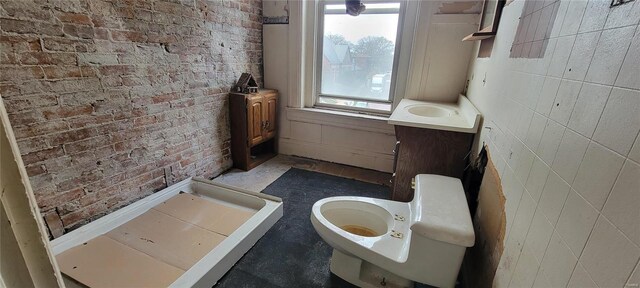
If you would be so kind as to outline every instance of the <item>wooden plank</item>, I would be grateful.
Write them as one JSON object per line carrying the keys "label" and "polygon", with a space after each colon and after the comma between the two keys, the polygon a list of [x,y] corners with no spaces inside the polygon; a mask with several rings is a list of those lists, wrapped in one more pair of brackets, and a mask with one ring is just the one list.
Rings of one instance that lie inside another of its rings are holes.
{"label": "wooden plank", "polygon": [[57,259],[63,273],[81,283],[90,287],[167,287],[185,272],[178,268],[165,263],[134,249],[124,245],[106,236],[99,236],[81,245],[70,249],[58,255]]}
{"label": "wooden plank", "polygon": [[251,217],[255,214],[255,211],[249,211],[216,203],[194,195],[186,193],[182,193],[164,202],[153,208],[154,209],[189,223],[191,223],[207,230],[228,236]]}
{"label": "wooden plank", "polygon": [[0,282],[0,288],[7,287],[17,287],[26,288],[35,287],[20,249],[5,211],[0,201],[0,275],[4,283],[4,287]]}
{"label": "wooden plank", "polygon": [[146,254],[156,259],[176,267],[186,270],[190,269],[194,264],[226,238],[226,237],[178,219],[153,209],[145,213],[107,233],[106,236],[123,244]]}
{"label": "wooden plank", "polygon": [[[64,287],[60,273],[49,247],[47,233],[23,162],[1,97],[0,98],[0,165],[3,169],[0,169],[0,200],[10,223],[10,228],[12,232],[34,286],[39,287],[53,287],[57,286]],[[24,271],[18,272],[20,266],[16,265],[13,272],[9,269],[2,269],[2,273],[23,273]],[[8,245],[9,241],[3,241],[0,245]]]}

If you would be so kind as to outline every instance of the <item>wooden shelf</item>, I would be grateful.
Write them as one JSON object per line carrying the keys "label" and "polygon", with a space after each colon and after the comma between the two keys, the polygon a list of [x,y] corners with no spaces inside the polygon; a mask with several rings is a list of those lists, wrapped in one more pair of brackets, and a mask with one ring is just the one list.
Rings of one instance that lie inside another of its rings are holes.
{"label": "wooden shelf", "polygon": [[475,32],[463,38],[462,41],[474,41],[487,39],[495,36],[495,33],[491,32]]}

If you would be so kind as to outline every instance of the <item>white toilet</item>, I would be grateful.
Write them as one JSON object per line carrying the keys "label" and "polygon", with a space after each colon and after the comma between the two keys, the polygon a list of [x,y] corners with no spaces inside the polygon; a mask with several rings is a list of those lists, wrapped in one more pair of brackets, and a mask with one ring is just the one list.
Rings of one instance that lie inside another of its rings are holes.
{"label": "white toilet", "polygon": [[325,198],[316,202],[312,208],[311,221],[318,234],[330,245],[334,248],[330,265],[331,272],[343,279],[360,287],[412,287],[414,281],[440,287],[454,287],[459,270],[467,247],[473,246],[475,238],[470,215],[462,185],[459,179],[437,175],[422,174],[415,177],[415,195],[412,201],[408,203],[364,197],[346,196]]}

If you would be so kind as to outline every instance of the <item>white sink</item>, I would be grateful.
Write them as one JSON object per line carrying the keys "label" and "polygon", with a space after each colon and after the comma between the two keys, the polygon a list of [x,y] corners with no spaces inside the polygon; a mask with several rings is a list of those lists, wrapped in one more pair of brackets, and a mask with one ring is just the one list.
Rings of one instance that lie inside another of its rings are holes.
{"label": "white sink", "polygon": [[468,133],[476,133],[479,125],[480,115],[478,111],[468,99],[462,95],[460,95],[457,103],[440,103],[403,99],[394,110],[388,121],[389,124],[404,126]]}
{"label": "white sink", "polygon": [[428,104],[420,104],[408,106],[406,109],[410,113],[417,116],[428,117],[447,117],[458,113],[455,110],[432,105]]}

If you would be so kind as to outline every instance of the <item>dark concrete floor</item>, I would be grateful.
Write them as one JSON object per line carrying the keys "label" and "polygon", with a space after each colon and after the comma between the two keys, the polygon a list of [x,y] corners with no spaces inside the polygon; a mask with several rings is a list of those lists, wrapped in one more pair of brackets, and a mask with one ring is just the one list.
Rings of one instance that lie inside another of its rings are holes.
{"label": "dark concrete floor", "polygon": [[284,202],[284,215],[228,273],[220,281],[215,287],[356,287],[330,273],[329,264],[332,248],[321,239],[312,226],[310,219],[311,206],[318,200],[328,197],[346,195],[354,195],[390,199],[390,189],[385,186],[362,182],[324,174],[297,169],[291,169],[265,189],[264,193],[274,195],[282,198]]}

